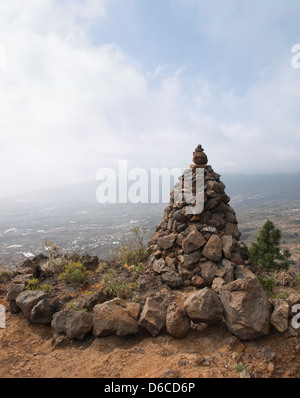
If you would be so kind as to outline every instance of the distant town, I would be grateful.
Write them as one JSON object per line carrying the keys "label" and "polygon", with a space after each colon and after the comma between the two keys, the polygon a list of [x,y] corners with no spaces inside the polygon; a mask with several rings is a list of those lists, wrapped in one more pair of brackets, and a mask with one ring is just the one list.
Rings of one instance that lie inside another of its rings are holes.
{"label": "distant town", "polygon": [[16,210],[3,214],[1,209],[0,244],[0,265],[12,268],[17,264],[27,258],[31,258],[42,252],[47,254],[44,243],[45,239],[54,243],[60,248],[60,252],[70,254],[74,253],[96,255],[101,259],[108,260],[115,256],[119,246],[129,241],[131,237],[131,229],[135,226],[146,228],[145,237],[145,244],[151,236],[162,216],[164,205],[148,206],[148,211],[142,206],[119,205],[115,206],[84,205],[80,207],[73,205],[66,205],[54,207],[41,207],[37,205],[23,206],[21,210]]}
{"label": "distant town", "polygon": [[[96,255],[103,260],[109,260],[116,256],[119,246],[129,242],[131,235],[130,230],[134,227],[142,227],[146,229],[144,239],[147,244],[155,231],[156,227],[162,219],[167,203],[153,204],[100,204],[95,201],[95,184],[85,184],[52,190],[44,191],[39,195],[31,195],[13,200],[0,200],[0,267],[13,268],[20,262],[42,253],[47,254],[44,243],[45,239],[56,244],[60,248],[60,252],[70,254],[74,253]],[[236,212],[240,230],[242,234],[241,238],[248,246],[255,241],[261,228],[267,219],[271,219],[282,232],[282,248],[289,248],[292,254],[292,262],[300,268],[300,193],[299,176],[287,176],[283,179],[279,179],[275,176],[251,176],[247,177],[235,176],[227,176],[223,179],[229,186],[228,192],[231,197],[230,203]]]}

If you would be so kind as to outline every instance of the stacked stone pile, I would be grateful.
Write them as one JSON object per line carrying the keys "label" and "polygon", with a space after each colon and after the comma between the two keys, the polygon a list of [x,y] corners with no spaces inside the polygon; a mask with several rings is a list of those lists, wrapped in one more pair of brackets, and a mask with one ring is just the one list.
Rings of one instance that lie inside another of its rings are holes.
{"label": "stacked stone pile", "polygon": [[184,185],[184,175],[180,178],[180,182],[176,184],[172,193],[169,205],[164,211],[164,220],[160,223],[152,240],[150,264],[155,272],[161,275],[164,282],[172,288],[191,285],[201,288],[207,286],[217,290],[224,284],[234,280],[235,267],[239,265],[250,266],[250,256],[246,246],[238,241],[241,235],[239,230],[235,212],[229,204],[230,199],[225,192],[225,186],[220,179],[220,175],[214,172],[211,166],[207,165],[207,157],[200,144],[192,155],[194,163],[189,167],[192,169],[193,183],[190,187],[195,195],[196,170],[200,168],[204,170],[204,208],[200,214],[188,214],[187,207],[191,208],[189,204],[184,201],[175,204],[174,199],[176,190],[183,188],[186,192],[186,185]]}
{"label": "stacked stone pile", "polygon": [[[169,206],[165,209],[163,221],[158,226],[149,248],[150,252],[147,271],[137,279],[136,297],[138,302],[115,298],[107,297],[104,286],[91,294],[80,296],[77,310],[66,307],[62,292],[57,295],[42,291],[29,291],[24,288],[32,277],[52,278],[54,270],[63,266],[66,259],[58,258],[52,261],[41,255],[32,260],[27,260],[17,268],[16,274],[10,286],[7,296],[10,312],[23,312],[29,322],[34,323],[50,324],[59,338],[55,340],[60,343],[64,337],[82,339],[91,332],[96,338],[110,335],[127,336],[146,330],[154,337],[164,331],[177,338],[185,337],[193,324],[203,323],[216,325],[225,323],[229,331],[240,339],[249,340],[268,334],[271,325],[280,333],[288,331],[298,334],[290,325],[293,305],[300,303],[300,294],[293,294],[285,300],[277,299],[269,300],[257,276],[252,272],[250,256],[246,246],[239,242],[240,234],[235,212],[229,204],[230,199],[225,192],[225,187],[220,178],[207,163],[207,156],[199,144],[193,155],[193,163],[190,167],[192,175],[191,183],[186,185],[184,180],[187,173],[183,175],[171,194]],[[204,172],[203,207],[199,213],[190,211],[192,206],[185,201],[176,202],[178,190],[190,194],[196,194],[198,187],[196,183],[199,168]],[[96,270],[99,262],[97,257],[86,256],[82,258],[73,258],[72,261],[80,261],[90,270]]]}

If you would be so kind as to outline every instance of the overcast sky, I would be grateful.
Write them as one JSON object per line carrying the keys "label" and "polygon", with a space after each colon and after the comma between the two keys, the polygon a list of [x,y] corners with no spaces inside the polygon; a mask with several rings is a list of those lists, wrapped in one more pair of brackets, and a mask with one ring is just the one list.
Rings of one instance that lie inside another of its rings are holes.
{"label": "overcast sky", "polygon": [[300,173],[300,70],[292,67],[292,47],[300,41],[300,4],[299,0],[71,0],[0,0],[0,197],[36,188],[94,180],[99,169],[103,167],[117,168],[119,159],[127,159],[130,167],[189,167],[195,146],[202,144],[215,171],[221,173]]}

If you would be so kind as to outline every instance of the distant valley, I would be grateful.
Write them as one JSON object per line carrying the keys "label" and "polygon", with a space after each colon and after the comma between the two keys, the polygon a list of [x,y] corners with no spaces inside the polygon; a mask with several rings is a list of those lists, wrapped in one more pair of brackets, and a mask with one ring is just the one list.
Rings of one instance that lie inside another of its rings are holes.
{"label": "distant valley", "polygon": [[[155,230],[156,225],[161,221],[166,203],[154,204],[110,204],[102,205],[96,202],[96,190],[99,182],[95,181],[70,186],[58,187],[30,193],[17,197],[0,200],[0,264],[12,267],[25,258],[45,251],[43,243],[45,238],[54,242],[60,247],[62,252],[76,252],[97,255],[102,259],[109,259],[113,257],[118,247],[130,238],[130,229],[134,226],[145,227],[147,232],[145,237],[146,241],[150,239]],[[253,176],[225,175],[221,177],[226,186],[226,192],[231,198],[230,204],[236,211],[240,229],[242,233],[242,240],[249,245],[255,240],[260,229],[267,219],[271,219],[283,232],[282,246],[290,248],[295,265],[300,264],[300,175],[259,175]]]}

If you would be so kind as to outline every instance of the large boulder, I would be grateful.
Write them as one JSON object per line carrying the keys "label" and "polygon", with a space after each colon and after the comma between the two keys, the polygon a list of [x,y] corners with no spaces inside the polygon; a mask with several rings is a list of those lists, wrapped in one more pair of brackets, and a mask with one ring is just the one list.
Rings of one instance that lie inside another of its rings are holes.
{"label": "large boulder", "polygon": [[141,326],[149,332],[153,337],[157,336],[166,324],[166,316],[167,308],[165,304],[156,300],[152,297],[148,297],[146,301],[142,312],[140,317],[139,324]]}
{"label": "large boulder", "polygon": [[68,263],[67,259],[63,257],[58,257],[51,259],[42,261],[39,265],[40,274],[45,276],[46,275],[58,274],[62,272],[64,268]]}
{"label": "large boulder", "polygon": [[196,291],[190,294],[185,301],[184,308],[188,315],[194,323],[199,323],[216,324],[220,323],[223,319],[223,308],[221,303],[217,294],[209,288],[207,287],[199,291]]}
{"label": "large boulder", "polygon": [[211,286],[212,282],[216,275],[217,270],[218,270],[217,266],[214,262],[210,261],[206,261],[199,264],[201,276],[204,280],[207,286]]}
{"label": "large boulder", "polygon": [[294,315],[291,312],[292,309],[294,305],[299,304],[300,304],[300,293],[297,293],[293,292],[284,300],[288,303],[289,307],[289,312],[290,310],[289,316],[291,317]]}
{"label": "large boulder", "polygon": [[113,334],[117,334],[119,336],[124,336],[136,334],[138,331],[138,323],[137,321],[140,310],[140,305],[136,303],[126,301],[120,298],[116,298],[103,304],[99,304],[94,307],[93,334],[97,337],[106,336]]}
{"label": "large boulder", "polygon": [[92,311],[92,309],[96,306],[94,305],[100,304],[106,301],[107,297],[107,296],[104,291],[104,288],[100,290],[88,295],[82,296],[81,297],[78,301],[78,307],[83,310]]}
{"label": "large boulder", "polygon": [[230,235],[223,235],[221,239],[222,243],[222,247],[224,255],[226,259],[231,259],[231,253],[234,246],[234,241],[232,236]]}
{"label": "large boulder", "polygon": [[[41,291],[35,291],[25,290],[18,295],[15,300],[16,304],[23,313],[29,322],[36,324],[50,324],[54,313],[58,311],[61,307],[61,303],[57,297],[49,297],[48,293]],[[10,291],[10,298],[15,291]]]}
{"label": "large boulder", "polygon": [[55,313],[51,322],[51,326],[55,331],[56,333],[60,334],[64,333],[68,338],[73,339],[77,339],[81,340],[91,331],[93,324],[93,317],[91,313],[67,309]]}
{"label": "large boulder", "polygon": [[271,324],[281,333],[285,332],[288,328],[288,321],[290,309],[289,308],[289,304],[284,300],[278,299],[277,299],[270,300],[271,303],[274,308],[272,313],[270,319]]}
{"label": "large boulder", "polygon": [[204,248],[202,252],[202,255],[206,257],[208,259],[214,262],[219,262],[222,258],[222,242],[218,235],[213,234],[208,241]]}
{"label": "large boulder", "polygon": [[24,271],[26,268],[27,272],[25,273],[34,274],[35,274],[37,267],[36,263],[33,260],[27,259],[26,260],[19,264],[16,268],[17,273],[24,274],[24,273],[23,269]]}
{"label": "large boulder", "polygon": [[190,320],[185,311],[181,308],[175,303],[173,302],[168,306],[166,316],[166,328],[168,333],[172,336],[177,338],[181,338],[185,337],[188,333],[190,329]]}
{"label": "large boulder", "polygon": [[35,324],[50,324],[52,320],[52,318],[55,313],[55,312],[59,311],[61,307],[61,303],[57,297],[46,297],[39,301],[32,309],[30,315],[30,321]]}
{"label": "large boulder", "polygon": [[211,286],[211,289],[218,294],[221,288],[225,283],[224,279],[220,277],[216,277],[216,279],[215,277]]}
{"label": "large boulder", "polygon": [[218,269],[216,273],[216,275],[224,279],[225,283],[229,283],[233,281],[235,278],[235,264],[230,261],[226,259],[223,259],[218,265]]}
{"label": "large boulder", "polygon": [[248,340],[256,338],[269,333],[270,304],[262,286],[257,277],[248,277],[238,279],[223,286],[220,290],[219,296],[224,308],[224,316],[227,327],[234,335],[242,340]]}
{"label": "large boulder", "polygon": [[25,284],[18,284],[12,283],[9,288],[8,291],[7,295],[6,297],[8,301],[13,300],[15,300],[20,293],[25,290]]}
{"label": "large boulder", "polygon": [[191,232],[183,242],[183,248],[186,254],[187,253],[188,254],[193,252],[199,249],[205,245],[206,243],[206,241],[202,234],[196,230],[192,232]]}
{"label": "large boulder", "polygon": [[180,223],[184,223],[188,220],[188,216],[185,214],[185,210],[183,209],[178,209],[180,210],[176,210],[173,215],[174,219]]}
{"label": "large boulder", "polygon": [[184,254],[184,258],[183,262],[184,266],[187,270],[193,270],[195,266],[199,261],[201,257],[201,252],[197,251],[194,252],[189,254]]}
{"label": "large boulder", "polygon": [[235,266],[234,275],[235,279],[242,279],[248,277],[256,278],[255,274],[247,267],[244,265],[237,265]]}
{"label": "large boulder", "polygon": [[226,223],[225,228],[225,234],[228,235],[232,236],[237,239],[239,239],[241,235],[241,234],[238,228],[237,224],[233,223]]}
{"label": "large boulder", "polygon": [[170,270],[172,271],[168,271],[165,273],[163,273],[161,277],[162,277],[163,282],[167,284],[168,287],[173,288],[178,288],[182,286],[183,284],[183,280],[181,276],[176,271]]}
{"label": "large boulder", "polygon": [[21,310],[24,315],[27,319],[27,320],[31,322],[31,312],[32,310],[38,302],[48,297],[48,293],[41,291],[36,291],[26,290],[22,292],[16,297],[16,304]]}
{"label": "large boulder", "polygon": [[165,268],[166,264],[165,260],[162,258],[158,259],[155,259],[152,265],[152,267],[153,271],[154,271],[159,274],[161,273],[164,268]]}
{"label": "large boulder", "polygon": [[159,238],[158,239],[157,243],[160,248],[164,249],[168,249],[172,246],[175,241],[177,237],[177,234],[173,233],[170,234]]}
{"label": "large boulder", "polygon": [[10,286],[6,297],[9,304],[8,308],[11,313],[16,313],[20,311],[20,308],[17,306],[16,301],[17,296],[23,291],[25,290],[25,284],[23,283],[12,283]]}
{"label": "large boulder", "polygon": [[193,160],[195,164],[200,165],[206,165],[208,160],[207,157],[207,155],[203,152],[194,152],[193,155]]}

